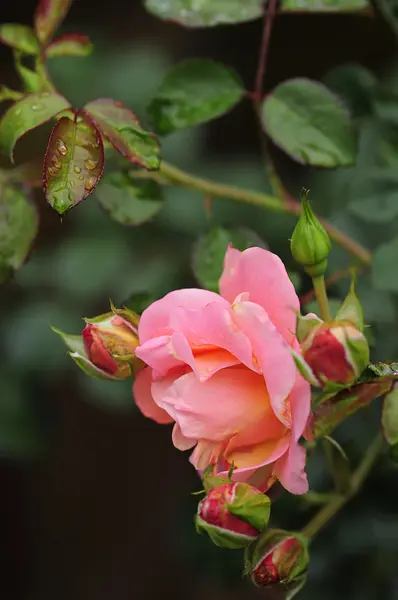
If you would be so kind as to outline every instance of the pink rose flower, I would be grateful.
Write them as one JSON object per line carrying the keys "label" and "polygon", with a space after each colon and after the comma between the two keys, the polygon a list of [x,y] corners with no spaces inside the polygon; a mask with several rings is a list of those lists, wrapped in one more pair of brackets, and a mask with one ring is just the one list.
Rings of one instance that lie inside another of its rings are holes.
{"label": "pink rose flower", "polygon": [[311,408],[310,386],[298,372],[289,348],[301,352],[295,333],[299,301],[282,261],[275,254],[255,246],[243,252],[229,248],[226,254],[223,273],[220,280],[220,295],[203,289],[184,289],[172,292],[148,307],[142,315],[139,325],[139,345],[135,354],[149,366],[138,374],[133,389],[136,402],[143,414],[159,423],[174,423],[172,437],[175,447],[181,450],[194,449],[190,461],[200,472],[213,463],[217,472],[224,476],[234,464],[233,480],[248,482],[265,492],[277,479],[292,493],[301,494],[307,492],[308,486],[305,470],[305,450],[299,443],[309,420]]}

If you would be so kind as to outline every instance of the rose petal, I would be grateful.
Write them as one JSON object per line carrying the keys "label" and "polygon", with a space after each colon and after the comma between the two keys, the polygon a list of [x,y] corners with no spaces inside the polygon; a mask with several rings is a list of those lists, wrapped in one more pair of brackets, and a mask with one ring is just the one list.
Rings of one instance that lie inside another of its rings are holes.
{"label": "rose petal", "polygon": [[183,451],[191,449],[198,441],[188,438],[183,435],[179,426],[176,422],[172,432],[172,440],[175,447],[180,450]]}
{"label": "rose petal", "polygon": [[307,476],[305,472],[306,457],[306,453],[305,449],[292,439],[289,451],[275,463],[274,472],[276,476],[284,487],[290,492],[294,494],[303,494],[308,492],[308,483]]}
{"label": "rose petal", "polygon": [[258,444],[234,450],[227,455],[228,461],[231,465],[233,463],[236,467],[233,474],[233,479],[237,481],[244,481],[252,477],[257,470],[263,466],[273,463],[288,451],[290,440],[290,435],[285,435],[278,439],[268,440]]}
{"label": "rose petal", "polygon": [[278,330],[287,341],[291,343],[296,327],[296,316],[300,309],[299,301],[293,285],[288,276],[285,266],[278,256],[262,248],[254,247],[241,252],[230,247],[226,254],[223,273],[220,280],[220,291],[222,296],[232,303],[238,295],[244,292],[249,292],[251,301],[263,307]]}
{"label": "rose petal", "polygon": [[139,372],[137,375],[133,385],[133,394],[137,405],[143,414],[145,416],[152,419],[161,424],[165,424],[173,422],[173,419],[161,408],[154,402],[151,391],[152,377],[152,370],[148,367]]}
{"label": "rose petal", "polygon": [[185,337],[181,332],[175,332],[171,335],[167,336],[161,336],[150,340],[136,349],[136,356],[142,360],[148,365],[154,369],[155,373],[154,379],[158,379],[166,375],[170,370],[187,365],[193,370],[195,374],[201,381],[205,381],[220,369],[240,364],[240,360],[226,351],[210,345],[198,347],[193,351]]}
{"label": "rose petal", "polygon": [[172,310],[176,307],[183,307],[186,309],[197,309],[202,308],[211,302],[217,302],[224,306],[228,306],[228,303],[218,294],[206,290],[194,289],[184,289],[171,292],[159,300],[151,304],[143,313],[140,319],[139,326],[139,335],[140,343],[143,344],[152,338],[164,335],[170,335],[173,331],[169,324]]}
{"label": "rose petal", "polygon": [[275,414],[282,423],[291,429],[292,423],[290,404],[288,397],[296,381],[297,370],[288,345],[277,330],[265,311],[261,306],[252,302],[242,302],[234,305],[233,310],[234,319],[239,328],[243,330],[249,339],[255,355],[262,369],[270,399],[271,405]]}
{"label": "rose petal", "polygon": [[257,370],[257,368],[253,363],[253,354],[251,345],[246,335],[238,328],[234,322],[230,305],[223,306],[220,302],[212,302],[199,310],[180,308],[174,309],[170,322],[172,328],[176,331],[182,332],[193,348],[200,351],[201,346],[209,345],[226,350],[246,366],[253,370]]}
{"label": "rose petal", "polygon": [[[166,381],[152,383],[152,392],[156,404],[168,412],[179,425],[184,436],[194,439],[205,439],[213,441],[220,441],[227,440],[233,435],[254,423],[258,422],[269,409],[269,403],[266,386],[261,376],[243,367],[239,366],[227,368],[217,372],[209,379],[203,383],[198,380],[193,373],[186,374],[172,382],[168,387]],[[168,382],[173,379],[167,378]]]}

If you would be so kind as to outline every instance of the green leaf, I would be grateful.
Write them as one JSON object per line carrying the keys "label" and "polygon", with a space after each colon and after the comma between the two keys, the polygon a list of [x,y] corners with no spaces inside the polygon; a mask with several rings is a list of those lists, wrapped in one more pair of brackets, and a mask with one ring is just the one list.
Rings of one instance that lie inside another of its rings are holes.
{"label": "green leaf", "polygon": [[[145,0],[146,9],[159,18],[176,22],[186,27],[207,27],[234,24],[257,19],[263,15],[263,0]],[[355,12],[369,8],[368,0],[307,0],[303,1],[297,0],[282,0],[281,7],[282,12]]]}
{"label": "green leaf", "polygon": [[364,221],[372,223],[381,223],[388,222],[398,216],[398,175],[396,169],[391,169],[385,168],[363,173],[356,180],[352,185],[352,193],[356,199],[348,204],[349,210],[359,218]]}
{"label": "green leaf", "polygon": [[159,211],[163,204],[162,188],[155,181],[132,181],[130,177],[126,174],[121,172],[116,172],[105,176],[102,181],[96,193],[96,196],[100,204],[110,215],[115,220],[124,225],[140,225],[146,222],[155,216]]}
{"label": "green leaf", "polygon": [[248,248],[254,246],[267,247],[266,245],[256,233],[244,228],[236,229],[227,229],[219,227],[212,230],[200,238],[195,246],[193,254],[193,270],[196,278],[202,287],[217,292],[219,291],[219,280],[222,273],[225,254],[230,243],[233,247],[243,251]]}
{"label": "green leaf", "polygon": [[159,168],[160,162],[160,150],[159,143],[155,135],[143,130],[137,117],[126,107],[123,104],[112,99],[99,99],[86,104],[84,109],[97,126],[101,133],[112,145],[116,150],[134,164],[137,164],[149,170],[155,170]]}
{"label": "green leaf", "polygon": [[171,20],[187,27],[207,27],[225,24],[233,24],[253,20],[261,17],[263,13],[262,4],[262,0],[200,0],[199,2],[196,0],[146,0],[145,5],[148,11],[160,18],[166,20]]}
{"label": "green leaf", "polygon": [[21,61],[16,58],[15,65],[18,72],[24,88],[26,92],[35,93],[43,91],[42,87],[43,83],[42,78],[34,71],[23,65]]}
{"label": "green leaf", "polygon": [[0,150],[9,156],[13,162],[13,150],[16,143],[22,135],[48,121],[59,113],[69,108],[70,104],[64,97],[56,93],[44,92],[29,94],[13,104],[3,116],[0,122]]}
{"label": "green leaf", "polygon": [[22,266],[28,255],[38,230],[38,216],[35,207],[28,197],[27,192],[21,187],[1,185],[0,188],[0,282],[4,280],[11,272],[18,269]]}
{"label": "green leaf", "polygon": [[355,132],[348,114],[335,97],[326,87],[317,82],[302,78],[297,78],[285,82],[276,87],[263,103],[262,112],[262,119],[264,130],[272,139],[281,148],[294,159],[301,163],[325,167],[348,166],[355,163],[357,145]]}
{"label": "green leaf", "polygon": [[6,45],[30,55],[35,55],[40,53],[40,46],[36,36],[32,28],[28,26],[19,24],[4,24],[0,26],[0,42]]}
{"label": "green leaf", "polygon": [[93,123],[76,113],[73,121],[66,117],[62,117],[54,127],[50,137],[43,167],[43,184],[47,202],[60,214],[74,207],[94,190],[102,175],[104,164],[104,151],[101,136]]}
{"label": "green leaf", "polygon": [[398,388],[395,388],[385,396],[383,403],[382,415],[381,424],[382,422],[383,433],[386,440],[390,445],[394,445],[398,444]]}
{"label": "green leaf", "polygon": [[309,12],[355,12],[370,8],[370,3],[366,0],[305,0],[304,4],[301,0],[282,0],[282,12],[298,12],[302,13]]}
{"label": "green leaf", "polygon": [[68,348],[72,352],[76,352],[84,356],[85,352],[83,340],[82,335],[67,334],[58,329],[54,327],[51,327],[52,331],[60,336],[63,341]]}
{"label": "green leaf", "polygon": [[84,57],[90,55],[93,49],[93,45],[87,36],[76,34],[65,34],[52,41],[46,50],[46,57],[50,58],[62,56],[71,56]]}
{"label": "green leaf", "polygon": [[65,17],[70,8],[73,0],[39,0],[38,6],[35,15],[35,29],[37,36],[42,43],[45,44],[52,38],[56,30]]}
{"label": "green leaf", "polygon": [[[384,291],[398,292],[398,273],[397,262],[398,250],[398,237],[395,237],[394,239],[378,247],[373,255],[372,268],[372,281],[375,288]],[[379,310],[383,310],[381,306]]]}
{"label": "green leaf", "polygon": [[207,59],[190,59],[179,64],[169,71],[156,95],[148,107],[148,111],[157,132],[163,135],[215,119],[233,108],[242,98],[244,91],[243,85],[236,73],[223,65]]}

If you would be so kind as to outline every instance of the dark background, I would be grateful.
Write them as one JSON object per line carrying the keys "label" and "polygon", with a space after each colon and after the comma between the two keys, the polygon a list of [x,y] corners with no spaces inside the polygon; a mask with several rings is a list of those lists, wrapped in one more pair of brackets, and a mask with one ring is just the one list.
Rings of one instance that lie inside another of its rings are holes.
{"label": "dark background", "polygon": [[[30,262],[9,282],[1,287],[0,344],[0,561],[0,596],[6,600],[119,600],[173,597],[177,600],[272,598],[241,579],[241,553],[220,550],[195,534],[192,521],[197,499],[190,494],[201,485],[185,454],[172,448],[169,427],[161,427],[142,417],[134,407],[129,383],[98,383],[81,375],[48,325],[78,333],[83,317],[106,311],[109,297],[118,305],[134,292],[149,292],[158,295],[178,286],[195,285],[189,257],[195,238],[210,227],[201,198],[192,192],[170,190],[163,210],[153,222],[138,229],[125,228],[109,220],[92,197],[61,220],[45,203],[40,191],[35,195],[41,218],[40,232]],[[61,91],[78,106],[87,100],[107,95],[126,102],[145,122],[145,108],[170,64],[189,56],[209,56],[236,67],[250,90],[253,84],[262,25],[260,21],[233,27],[193,31],[159,21],[144,11],[138,0],[104,2],[76,0],[62,30],[90,34],[95,45],[94,55],[86,59],[58,58],[51,63],[51,72]],[[398,598],[398,560],[397,473],[386,459],[381,462],[361,495],[314,542],[309,584],[300,597],[307,600]],[[396,46],[394,37],[381,18],[335,15],[282,15],[275,26],[266,81],[267,90],[288,77],[307,76],[321,80],[330,69],[353,61],[394,82]],[[265,190],[269,189],[261,162],[259,137],[248,101],[217,122],[167,138],[163,145],[165,158],[185,169],[224,181]],[[294,219],[216,201],[212,220],[219,225],[242,224],[252,228],[289,262],[288,241]],[[345,209],[339,186],[348,173],[327,175],[301,169],[275,148],[271,148],[276,163],[295,194],[303,184],[313,183],[320,211],[338,220]],[[392,324],[375,317],[375,357],[389,359],[396,350],[396,299],[380,295],[367,302],[373,313],[390,311]],[[378,424],[378,406],[343,427],[339,438],[355,464]],[[284,527],[300,527],[312,514],[299,499],[283,497],[275,507],[274,522]],[[1,2],[0,22],[31,22],[35,1]],[[16,154],[19,161],[45,153],[46,128],[26,137]],[[0,47],[0,82],[17,86],[10,50]],[[315,454],[309,466],[311,485],[318,490],[329,484],[321,458]],[[378,229],[361,233],[369,246],[386,232]],[[335,266],[348,266],[348,257],[335,254]],[[326,198],[335,193],[335,206]]]}

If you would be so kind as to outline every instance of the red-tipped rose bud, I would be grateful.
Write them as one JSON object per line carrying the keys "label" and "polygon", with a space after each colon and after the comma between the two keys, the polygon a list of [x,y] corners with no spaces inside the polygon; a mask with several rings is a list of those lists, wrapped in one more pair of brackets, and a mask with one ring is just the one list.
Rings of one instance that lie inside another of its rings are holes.
{"label": "red-tipped rose bud", "polygon": [[347,386],[353,385],[369,362],[369,347],[365,336],[349,322],[345,321],[322,324],[312,330],[301,346],[303,358],[320,384],[324,387],[329,383]]}
{"label": "red-tipped rose bud", "polygon": [[105,372],[118,378],[125,378],[132,375],[132,362],[135,357],[135,351],[139,343],[138,338],[137,331],[133,324],[123,317],[117,314],[111,313],[88,322],[82,333],[85,350],[88,358],[96,367]]}
{"label": "red-tipped rose bud", "polygon": [[217,546],[233,549],[246,547],[254,541],[267,526],[270,514],[270,501],[268,497],[249,484],[232,482],[210,489],[205,497],[199,504],[196,519],[196,525],[199,532],[205,531]]}
{"label": "red-tipped rose bud", "polygon": [[247,550],[246,559],[246,571],[251,577],[255,585],[259,587],[272,587],[291,592],[289,598],[293,597],[292,592],[298,592],[304,584],[309,563],[308,546],[308,539],[299,534],[286,532],[281,530],[267,530],[254,545]]}

